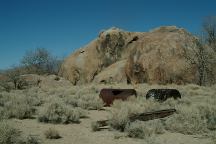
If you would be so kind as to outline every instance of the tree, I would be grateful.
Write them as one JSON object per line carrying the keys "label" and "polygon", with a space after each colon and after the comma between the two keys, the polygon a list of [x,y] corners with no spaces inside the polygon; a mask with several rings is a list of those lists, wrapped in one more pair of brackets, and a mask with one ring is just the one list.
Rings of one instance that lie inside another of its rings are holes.
{"label": "tree", "polygon": [[8,79],[7,82],[12,82],[14,86],[14,89],[23,89],[26,85],[27,87],[27,83],[25,79],[23,79],[21,75],[23,74],[23,69],[20,67],[14,67],[10,69],[9,69],[5,72],[5,76],[6,75]]}
{"label": "tree", "polygon": [[32,73],[43,74],[47,73],[50,74],[54,74],[58,73],[59,68],[61,63],[61,60],[59,60],[55,57],[51,55],[51,54],[47,49],[43,48],[38,48],[34,50],[26,52],[26,53],[22,59],[21,63],[28,69],[28,73]]}
{"label": "tree", "polygon": [[191,65],[196,65],[198,72],[198,84],[201,85],[211,84],[214,83],[216,78],[215,79],[216,54],[216,16],[211,16],[205,18],[202,25],[202,31],[200,35],[198,36],[198,40],[195,44],[191,49],[192,50],[192,54],[187,54],[186,52],[185,56],[188,61]]}
{"label": "tree", "polygon": [[207,44],[216,52],[216,16],[210,16],[208,17],[207,17],[204,19],[202,27],[205,35],[205,39]]}

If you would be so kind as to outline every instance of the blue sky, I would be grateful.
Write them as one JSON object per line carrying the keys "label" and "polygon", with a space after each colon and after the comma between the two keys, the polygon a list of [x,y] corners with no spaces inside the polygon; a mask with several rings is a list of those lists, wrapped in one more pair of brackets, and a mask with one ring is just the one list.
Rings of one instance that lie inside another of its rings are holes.
{"label": "blue sky", "polygon": [[146,31],[162,25],[174,25],[185,28],[192,33],[196,33],[200,30],[202,21],[205,16],[209,16],[216,15],[216,0],[134,0],[0,0],[0,69],[10,68],[10,66],[18,64],[20,60],[26,51],[40,47],[47,48],[52,54],[60,57],[67,56],[76,49],[84,46],[92,40],[97,37],[100,30],[109,28],[115,26],[130,31]]}

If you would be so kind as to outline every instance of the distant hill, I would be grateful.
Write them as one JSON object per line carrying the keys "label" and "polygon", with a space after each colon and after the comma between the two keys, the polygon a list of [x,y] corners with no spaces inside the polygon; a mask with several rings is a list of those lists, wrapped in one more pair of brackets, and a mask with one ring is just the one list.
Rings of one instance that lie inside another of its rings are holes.
{"label": "distant hill", "polygon": [[196,48],[198,40],[196,37],[182,28],[178,28],[174,26],[164,26],[155,29],[149,32],[129,32],[116,28],[111,28],[100,33],[98,37],[87,45],[73,53],[67,58],[65,60],[61,67],[59,75],[71,81],[74,85],[92,82],[100,83],[104,82],[107,83],[112,82],[135,83],[157,83],[161,84],[172,83],[180,84],[191,83],[198,83],[199,80],[198,65],[188,62],[188,57],[195,57],[194,49]]}

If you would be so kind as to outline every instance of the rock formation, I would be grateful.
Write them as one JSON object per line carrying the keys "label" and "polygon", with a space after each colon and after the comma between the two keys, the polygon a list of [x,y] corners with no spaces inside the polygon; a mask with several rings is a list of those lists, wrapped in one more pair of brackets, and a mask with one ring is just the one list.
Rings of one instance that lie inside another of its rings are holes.
{"label": "rock formation", "polygon": [[185,30],[174,26],[167,26],[165,27],[160,27],[149,32],[129,32],[116,28],[109,29],[100,33],[98,37],[85,47],[79,49],[67,58],[65,60],[62,66],[59,74],[65,78],[71,81],[74,85],[86,83],[94,81],[98,83],[103,82],[147,83],[161,83],[159,84],[172,83],[180,84],[189,83],[198,83],[198,75],[197,66],[188,62],[188,57],[194,57],[193,49],[197,46],[197,38]]}

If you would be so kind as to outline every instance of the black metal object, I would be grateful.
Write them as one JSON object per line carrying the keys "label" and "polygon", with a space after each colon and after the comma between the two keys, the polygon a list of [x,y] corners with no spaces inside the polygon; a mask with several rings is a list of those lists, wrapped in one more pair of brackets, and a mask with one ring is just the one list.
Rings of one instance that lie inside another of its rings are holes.
{"label": "black metal object", "polygon": [[113,102],[114,100],[118,99],[122,100],[126,100],[127,98],[131,96],[135,96],[136,98],[137,94],[136,91],[133,89],[102,89],[100,92],[100,93],[99,97],[102,98],[102,99],[105,104],[105,106],[110,106]]}
{"label": "black metal object", "polygon": [[175,89],[152,89],[148,91],[146,95],[146,99],[148,99],[152,97],[153,98],[158,101],[165,101],[169,98],[173,97],[175,99],[181,98],[181,95],[179,91]]}

